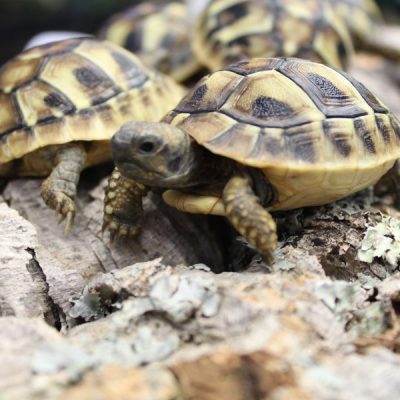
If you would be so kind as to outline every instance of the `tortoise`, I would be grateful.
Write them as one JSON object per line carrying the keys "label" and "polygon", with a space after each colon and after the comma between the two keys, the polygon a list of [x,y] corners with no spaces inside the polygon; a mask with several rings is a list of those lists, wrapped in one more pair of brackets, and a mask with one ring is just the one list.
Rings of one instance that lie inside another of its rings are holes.
{"label": "tortoise", "polygon": [[[400,59],[400,46],[397,40],[392,38],[397,38],[400,33],[399,29],[385,24],[379,8],[374,0],[329,0],[339,16],[343,18],[351,35],[353,43],[355,46],[356,50],[363,50],[375,52],[397,61]],[[393,29],[396,30],[397,36],[393,33]]]}
{"label": "tortoise", "polygon": [[199,70],[200,65],[191,50],[190,23],[187,17],[187,9],[185,4],[177,1],[157,1],[155,2],[145,2],[135,5],[111,18],[100,30],[99,37],[109,40],[135,53],[147,64],[170,76],[174,79],[181,82],[186,80]]}
{"label": "tortoise", "polygon": [[324,0],[211,0],[197,18],[193,43],[193,50],[200,62],[212,71],[240,60],[255,57],[299,57],[322,63],[332,67],[345,69],[354,51],[352,38],[344,20],[335,10],[330,1]]}
{"label": "tortoise", "polygon": [[142,213],[141,200],[149,188],[169,189],[162,194],[166,202],[182,211],[226,216],[241,235],[257,248],[267,261],[271,261],[271,254],[277,243],[276,225],[269,211],[286,210],[332,202],[371,185],[392,168],[400,153],[400,123],[381,102],[363,85],[347,74],[318,63],[294,58],[256,58],[229,66],[205,77],[159,122],[128,122],[112,137],[112,151],[118,174],[111,178],[105,199],[105,216],[113,221],[113,230],[124,233],[138,233]]}
{"label": "tortoise", "polygon": [[212,70],[246,58],[257,57],[294,56],[320,62],[335,68],[346,69],[355,49],[375,52],[398,61],[400,57],[400,45],[392,39],[395,35],[391,34],[393,29],[384,25],[379,9],[373,0],[283,0],[278,2],[274,0],[211,0],[198,17],[193,43],[193,50],[200,62]]}
{"label": "tortoise", "polygon": [[66,232],[70,230],[76,210],[74,199],[81,170],[86,167],[111,160],[110,138],[123,123],[132,120],[157,120],[179,101],[183,93],[180,86],[167,77],[144,67],[138,58],[129,52],[111,43],[88,38],[76,38],[43,45],[25,50],[0,68],[0,176],[10,178],[20,176],[48,176],[41,185],[41,194],[46,204],[57,211],[62,219],[66,219]]}

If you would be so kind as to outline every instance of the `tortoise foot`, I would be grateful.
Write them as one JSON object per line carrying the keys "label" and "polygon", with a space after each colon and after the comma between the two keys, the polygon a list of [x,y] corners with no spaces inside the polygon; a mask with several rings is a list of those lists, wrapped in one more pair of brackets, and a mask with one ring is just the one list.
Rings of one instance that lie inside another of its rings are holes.
{"label": "tortoise foot", "polygon": [[[111,241],[114,241],[116,237],[124,238],[137,236],[140,232],[141,226],[138,224],[132,224],[127,221],[123,222],[117,215],[112,214],[107,214],[106,209],[105,210],[102,229],[103,232],[109,231]],[[112,206],[107,204],[107,210],[110,210]]]}
{"label": "tortoise foot", "polygon": [[43,183],[41,187],[41,194],[43,199],[47,206],[55,210],[59,216],[59,223],[65,221],[65,233],[69,234],[71,231],[76,213],[76,207],[74,199],[71,195],[69,190],[64,191],[59,189],[52,179],[49,176]]}
{"label": "tortoise foot", "polygon": [[103,224],[102,231],[106,230],[110,231],[110,237],[112,241],[116,236],[123,237],[132,237],[138,235],[140,231],[143,212],[142,203],[142,198],[148,190],[144,186],[126,178],[116,168],[111,175],[105,192]]}

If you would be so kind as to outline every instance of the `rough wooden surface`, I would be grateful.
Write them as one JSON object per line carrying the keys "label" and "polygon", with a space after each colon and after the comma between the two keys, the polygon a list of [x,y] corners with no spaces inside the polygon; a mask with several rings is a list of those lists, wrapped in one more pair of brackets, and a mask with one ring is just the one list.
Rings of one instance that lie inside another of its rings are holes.
{"label": "rough wooden surface", "polygon": [[[105,317],[73,328],[64,337],[36,320],[11,317],[0,318],[0,338],[2,359],[19,353],[17,368],[0,378],[0,388],[8,395],[7,399],[42,398],[76,399],[100,393],[98,398],[118,399],[127,398],[137,390],[142,399],[227,399],[231,400],[274,399],[396,399],[400,388],[400,356],[393,351],[399,344],[399,318],[396,304],[400,291],[400,278],[398,274],[381,282],[365,284],[331,280],[324,275],[322,268],[317,272],[315,257],[303,257],[302,276],[292,269],[271,273],[253,272],[212,274],[203,267],[168,267],[157,261],[135,265],[97,277],[87,288],[82,298],[75,303],[75,312],[88,316],[84,302],[96,314],[102,302],[110,307],[106,313],[113,308],[108,300],[114,298],[115,311]],[[289,262],[297,258],[296,249],[284,256]],[[10,332],[14,339],[10,345]]]}

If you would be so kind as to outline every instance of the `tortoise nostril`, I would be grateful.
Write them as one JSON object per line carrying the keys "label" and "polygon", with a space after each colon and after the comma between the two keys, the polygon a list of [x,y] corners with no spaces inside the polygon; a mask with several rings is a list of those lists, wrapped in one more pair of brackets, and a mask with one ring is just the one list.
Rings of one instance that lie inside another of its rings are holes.
{"label": "tortoise nostril", "polygon": [[147,154],[153,152],[155,148],[155,144],[153,142],[147,141],[143,141],[139,146],[139,151],[142,153]]}

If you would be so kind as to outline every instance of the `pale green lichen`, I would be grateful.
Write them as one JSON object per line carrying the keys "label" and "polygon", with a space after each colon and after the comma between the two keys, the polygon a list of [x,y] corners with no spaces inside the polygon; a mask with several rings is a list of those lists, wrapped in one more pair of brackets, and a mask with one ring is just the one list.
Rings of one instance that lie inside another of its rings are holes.
{"label": "pale green lichen", "polygon": [[382,221],[376,225],[368,228],[362,241],[360,249],[358,251],[358,259],[364,262],[371,263],[375,258],[379,258],[383,260],[389,272],[393,272],[398,266],[400,259],[400,219],[394,217],[382,216]]}

